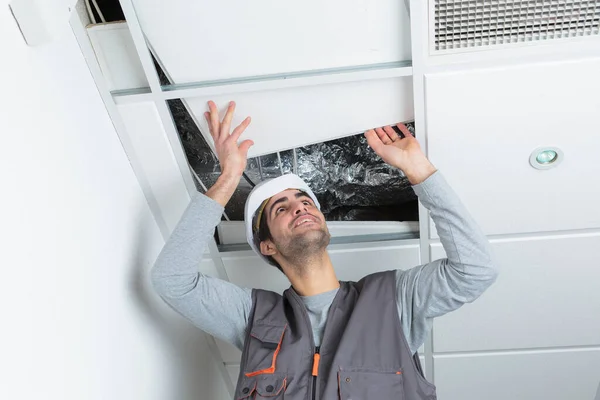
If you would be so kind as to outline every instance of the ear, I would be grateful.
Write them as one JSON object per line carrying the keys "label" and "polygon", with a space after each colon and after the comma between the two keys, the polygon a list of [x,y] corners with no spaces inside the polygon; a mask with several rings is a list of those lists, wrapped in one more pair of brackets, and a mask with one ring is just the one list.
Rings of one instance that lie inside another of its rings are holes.
{"label": "ear", "polygon": [[273,255],[278,253],[275,244],[270,240],[264,240],[266,241],[261,241],[260,246],[260,250],[263,255],[268,256],[273,256]]}

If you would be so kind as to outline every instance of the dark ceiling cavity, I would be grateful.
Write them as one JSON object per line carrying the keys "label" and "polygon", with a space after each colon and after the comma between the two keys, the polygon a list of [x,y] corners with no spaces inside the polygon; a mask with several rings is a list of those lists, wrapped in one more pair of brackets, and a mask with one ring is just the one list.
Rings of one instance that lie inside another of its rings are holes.
{"label": "dark ceiling cavity", "polygon": [[[107,22],[123,21],[125,18],[119,2],[118,0],[96,0],[98,7],[102,13]],[[101,19],[95,8],[90,0],[91,6],[90,8],[94,14],[97,22],[101,21]]]}
{"label": "dark ceiling cavity", "polygon": [[[294,172],[307,182],[318,198],[325,216],[327,220],[348,221],[418,221],[417,198],[408,180],[396,169],[388,166],[369,148],[364,135],[361,134],[307,146],[249,159],[245,174],[225,211],[230,220],[243,220],[244,204],[249,193],[254,185],[264,180],[274,178],[282,174]],[[197,125],[181,100],[170,100],[169,105],[190,165],[205,187],[209,187],[215,183],[220,173],[219,164],[199,130]],[[413,124],[408,124],[409,130],[414,133]],[[198,183],[198,190],[205,190]]]}

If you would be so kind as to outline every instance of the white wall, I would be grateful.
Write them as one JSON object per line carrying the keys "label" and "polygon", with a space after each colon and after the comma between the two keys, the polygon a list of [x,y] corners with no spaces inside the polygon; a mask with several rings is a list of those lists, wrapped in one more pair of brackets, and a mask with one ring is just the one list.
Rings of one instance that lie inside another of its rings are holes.
{"label": "white wall", "polygon": [[149,289],[147,272],[163,243],[162,239],[66,20],[63,27],[48,46],[27,48],[6,5],[3,1],[0,5],[0,33],[2,92],[0,108],[0,179],[3,189],[0,204],[2,271],[0,298],[3,326],[0,332],[0,398],[11,399],[183,399],[219,399],[227,396],[202,334],[173,315]]}

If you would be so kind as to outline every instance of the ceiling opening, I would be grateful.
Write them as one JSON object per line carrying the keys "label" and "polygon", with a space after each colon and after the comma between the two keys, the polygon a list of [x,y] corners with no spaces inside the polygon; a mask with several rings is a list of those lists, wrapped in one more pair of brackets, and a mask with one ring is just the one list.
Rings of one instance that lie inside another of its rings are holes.
{"label": "ceiling opening", "polygon": [[[417,198],[408,181],[399,170],[388,166],[369,148],[363,134],[347,137],[257,157],[250,158],[243,178],[224,212],[228,219],[234,221],[243,221],[244,206],[246,198],[254,185],[264,180],[274,178],[283,174],[294,172],[307,182],[318,198],[326,219],[330,221],[418,221],[418,209]],[[219,163],[205,140],[193,118],[181,100],[172,100],[168,102],[190,166],[194,173],[198,191],[204,191],[215,183],[220,173]],[[414,132],[414,124],[408,124],[409,131]]]}
{"label": "ceiling opening", "polygon": [[125,20],[124,14],[118,0],[82,0],[85,4],[89,19],[94,23],[99,23],[121,21]]}

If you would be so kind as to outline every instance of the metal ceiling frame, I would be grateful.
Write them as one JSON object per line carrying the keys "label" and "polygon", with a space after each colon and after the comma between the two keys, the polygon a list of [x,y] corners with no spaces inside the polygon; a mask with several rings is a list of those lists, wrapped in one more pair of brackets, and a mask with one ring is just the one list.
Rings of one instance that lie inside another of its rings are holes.
{"label": "metal ceiling frame", "polygon": [[[409,0],[409,9],[411,28],[411,49],[413,68],[413,91],[415,130],[419,132],[419,141],[425,154],[428,154],[428,149],[425,106],[425,64],[428,53],[428,24],[422,22],[428,21],[427,1],[419,0]],[[430,218],[428,209],[419,201],[418,206],[419,223],[420,259],[421,264],[431,262],[429,222]],[[434,384],[433,351],[433,326],[424,344],[425,376]]]}
{"label": "metal ceiling frame", "polygon": [[292,73],[267,75],[221,80],[159,86],[158,91],[154,91],[152,87],[122,90],[118,90],[111,92],[117,104],[124,104],[144,101],[182,99],[194,97],[250,92],[267,90],[293,88],[307,86],[314,86],[323,84],[344,83],[369,80],[412,76],[412,65],[410,61],[404,61],[349,67],[297,72]]}

